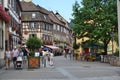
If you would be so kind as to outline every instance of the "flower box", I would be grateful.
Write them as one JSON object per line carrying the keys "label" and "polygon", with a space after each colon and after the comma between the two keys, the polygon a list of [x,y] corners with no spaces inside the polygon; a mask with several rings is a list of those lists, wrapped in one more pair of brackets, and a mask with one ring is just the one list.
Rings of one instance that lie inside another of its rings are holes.
{"label": "flower box", "polygon": [[40,68],[40,57],[28,57],[28,66],[29,70],[31,68]]}

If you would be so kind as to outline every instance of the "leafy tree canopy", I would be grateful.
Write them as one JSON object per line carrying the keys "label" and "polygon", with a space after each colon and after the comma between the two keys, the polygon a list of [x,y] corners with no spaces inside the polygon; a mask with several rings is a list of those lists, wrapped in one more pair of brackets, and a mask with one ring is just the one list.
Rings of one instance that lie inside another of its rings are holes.
{"label": "leafy tree canopy", "polygon": [[31,37],[27,40],[26,44],[28,48],[33,50],[37,49],[41,47],[41,39],[40,39],[36,37]]}
{"label": "leafy tree canopy", "polygon": [[72,28],[73,28],[74,33],[76,37],[76,38],[80,39],[81,38],[87,37],[92,40],[94,40],[94,42],[102,42],[104,46],[103,45],[104,49],[104,50],[107,54],[106,50],[107,52],[107,46],[109,42],[111,39],[111,33],[114,32],[112,33],[117,33],[117,1],[115,0],[83,0],[81,4],[82,4],[81,7],[77,1],[75,3],[73,6],[73,15],[72,13],[73,19],[71,20],[74,25]]}

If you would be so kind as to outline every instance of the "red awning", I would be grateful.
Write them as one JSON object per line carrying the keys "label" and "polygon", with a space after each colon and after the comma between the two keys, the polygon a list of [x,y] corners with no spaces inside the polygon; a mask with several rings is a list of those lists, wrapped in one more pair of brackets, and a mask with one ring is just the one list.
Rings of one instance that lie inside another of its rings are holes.
{"label": "red awning", "polygon": [[7,23],[9,23],[10,19],[10,18],[9,14],[5,11],[2,5],[0,3],[0,18],[6,22]]}

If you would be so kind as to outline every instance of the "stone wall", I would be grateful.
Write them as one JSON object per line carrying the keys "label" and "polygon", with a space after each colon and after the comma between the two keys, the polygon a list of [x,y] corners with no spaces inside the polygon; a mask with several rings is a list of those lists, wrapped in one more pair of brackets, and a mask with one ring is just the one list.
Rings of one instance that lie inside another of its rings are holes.
{"label": "stone wall", "polygon": [[104,58],[103,62],[108,63],[114,66],[120,66],[120,64],[119,57],[110,55],[105,55]]}

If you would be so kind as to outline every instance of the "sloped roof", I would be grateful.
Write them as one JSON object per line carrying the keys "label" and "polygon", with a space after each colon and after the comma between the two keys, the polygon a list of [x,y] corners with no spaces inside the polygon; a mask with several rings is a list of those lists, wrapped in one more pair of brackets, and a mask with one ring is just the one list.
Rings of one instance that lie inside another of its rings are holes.
{"label": "sloped roof", "polygon": [[35,7],[37,7],[39,11],[45,14],[49,14],[49,11],[46,9],[38,5]]}
{"label": "sloped roof", "polygon": [[[23,19],[23,21],[44,21],[45,22],[52,23],[48,15],[49,13],[50,12],[46,9],[41,7],[42,6],[36,5],[32,2],[26,2],[22,1],[21,3],[22,11],[23,11],[22,14],[27,17],[28,16],[30,16],[26,19],[28,20]],[[32,13],[29,12],[35,12],[36,14],[36,18],[34,19],[33,20],[31,15]],[[44,16],[46,16],[46,19],[44,19]],[[27,12],[30,14],[25,13]],[[25,15],[26,14],[28,15]],[[43,14],[44,14],[44,15],[43,16]]]}
{"label": "sloped roof", "polygon": [[68,21],[63,18],[57,11],[56,14],[55,14],[58,19],[62,22],[65,23],[65,27],[69,29],[70,29],[70,27]]}
{"label": "sloped roof", "polygon": [[52,11],[50,11],[49,14],[49,16],[52,22],[53,22],[60,25],[65,26],[65,24],[61,23],[59,19],[58,19]]}
{"label": "sloped roof", "polygon": [[22,12],[23,11],[39,11],[39,10],[33,2],[27,2],[21,1]]}

